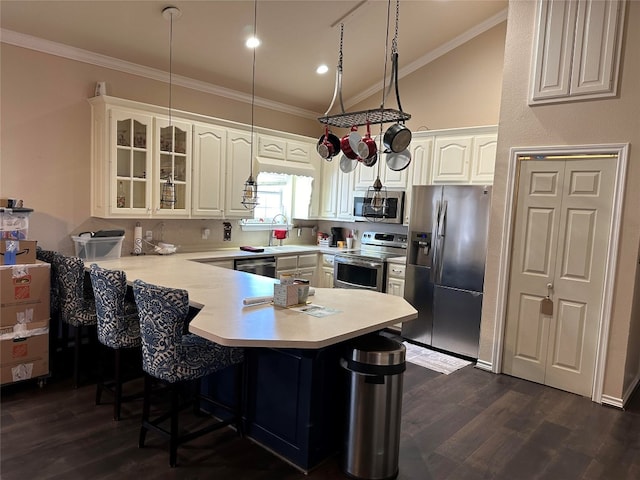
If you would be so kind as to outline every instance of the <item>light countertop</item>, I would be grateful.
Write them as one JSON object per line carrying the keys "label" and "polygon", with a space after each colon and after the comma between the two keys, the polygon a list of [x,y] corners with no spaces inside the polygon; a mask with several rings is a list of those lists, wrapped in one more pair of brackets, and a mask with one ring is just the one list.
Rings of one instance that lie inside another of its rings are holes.
{"label": "light countertop", "polygon": [[[416,318],[418,312],[402,298],[382,293],[364,290],[316,288],[315,295],[308,298],[312,303],[336,310],[333,314],[323,317],[316,317],[292,309],[276,307],[270,304],[243,306],[243,298],[273,295],[273,285],[277,280],[205,264],[201,260],[211,259],[238,258],[257,255],[235,249],[224,251],[181,253],[163,256],[155,255],[121,257],[117,259],[86,261],[86,266],[96,262],[104,268],[119,269],[126,272],[129,283],[136,279],[163,286],[185,289],[189,292],[190,303],[201,310],[189,325],[190,331],[223,345],[232,346],[290,348],[320,348],[384,328],[391,325]],[[310,250],[302,246],[295,253],[307,251],[326,251],[310,245]],[[266,250],[261,255],[272,254]]]}

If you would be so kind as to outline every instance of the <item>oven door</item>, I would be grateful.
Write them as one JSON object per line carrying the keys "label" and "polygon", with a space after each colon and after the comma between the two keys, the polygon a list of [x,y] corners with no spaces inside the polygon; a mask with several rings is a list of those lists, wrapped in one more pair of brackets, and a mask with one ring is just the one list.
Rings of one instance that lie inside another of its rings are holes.
{"label": "oven door", "polygon": [[349,288],[366,289],[383,292],[385,287],[384,282],[384,271],[385,263],[381,261],[362,258],[336,255],[334,261],[334,288]]}

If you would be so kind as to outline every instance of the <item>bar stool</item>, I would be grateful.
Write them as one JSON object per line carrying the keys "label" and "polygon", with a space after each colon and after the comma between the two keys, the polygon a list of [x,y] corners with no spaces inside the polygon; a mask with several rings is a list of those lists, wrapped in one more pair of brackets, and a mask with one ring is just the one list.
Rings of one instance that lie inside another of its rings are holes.
{"label": "bar stool", "polygon": [[138,377],[130,375],[124,378],[122,359],[123,351],[133,351],[141,346],[138,312],[135,303],[126,302],[127,286],[126,274],[122,271],[105,269],[100,267],[94,263],[90,267],[90,277],[94,294],[97,318],[97,335],[100,343],[113,350],[114,356],[113,381],[105,381],[103,373],[97,384],[96,393],[96,405],[100,404],[102,391],[106,389],[114,393],[113,416],[115,421],[120,420],[121,402],[141,397],[139,393],[127,396],[122,395],[123,384]]}
{"label": "bar stool", "polygon": [[[139,439],[139,447],[143,448],[147,430],[153,430],[170,439],[170,466],[175,468],[177,461],[177,448],[180,444],[233,423],[241,434],[241,417],[242,382],[238,375],[237,403],[235,407],[220,404],[212,399],[200,395],[200,379],[212,373],[234,365],[241,372],[240,364],[244,361],[244,352],[242,348],[225,347],[193,334],[185,333],[185,321],[189,312],[188,291],[149,284],[136,279],[133,284],[134,296],[139,312],[142,347],[142,362],[145,378],[142,422]],[[204,399],[233,413],[231,417],[203,427],[198,430],[180,435],[178,420],[180,410],[194,403],[180,404],[180,388],[190,381],[195,381],[197,389],[194,401],[199,410],[199,400]],[[171,393],[171,403],[170,410],[154,419],[150,419],[152,377],[167,382]],[[169,430],[160,425],[170,419]]]}
{"label": "bar stool", "polygon": [[68,257],[61,255],[55,255],[53,261],[54,268],[57,270],[60,306],[60,314],[63,321],[69,325],[75,327],[74,362],[73,372],[74,388],[78,388],[79,380],[79,372],[81,337],[81,328],[97,326],[97,318],[93,294],[85,296],[84,281],[85,274],[83,261],[77,257]]}

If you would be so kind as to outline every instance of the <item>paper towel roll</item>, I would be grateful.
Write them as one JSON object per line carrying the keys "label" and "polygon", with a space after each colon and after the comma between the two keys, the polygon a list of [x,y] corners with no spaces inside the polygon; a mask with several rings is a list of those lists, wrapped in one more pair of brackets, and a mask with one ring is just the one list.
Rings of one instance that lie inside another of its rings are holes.
{"label": "paper towel roll", "polygon": [[134,248],[133,253],[137,255],[143,254],[142,253],[142,230],[141,226],[137,225],[136,225],[134,229]]}

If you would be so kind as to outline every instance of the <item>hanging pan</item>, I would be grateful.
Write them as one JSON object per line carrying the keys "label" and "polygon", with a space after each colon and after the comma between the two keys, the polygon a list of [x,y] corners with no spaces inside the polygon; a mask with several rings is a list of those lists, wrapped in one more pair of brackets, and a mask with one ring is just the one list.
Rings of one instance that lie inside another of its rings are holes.
{"label": "hanging pan", "polygon": [[317,149],[320,156],[326,160],[331,161],[333,157],[337,155],[340,151],[340,139],[335,135],[330,132],[327,125],[325,125],[325,134],[321,136],[318,142]]}
{"label": "hanging pan", "polygon": [[411,155],[408,149],[406,149],[400,152],[386,152],[386,163],[388,168],[394,171],[401,171],[407,168],[411,161]]}
{"label": "hanging pan", "polygon": [[[396,153],[402,152],[409,147],[412,137],[412,133],[404,124],[398,123],[388,128],[385,133],[383,139],[383,143],[386,149]],[[396,52],[392,54],[392,82],[395,83],[395,92],[399,110],[402,112],[398,88],[398,54]]]}
{"label": "hanging pan", "polygon": [[344,173],[349,173],[353,171],[356,167],[358,164],[358,160],[356,159],[352,159],[348,157],[343,153],[341,157],[339,167],[340,165],[340,170]]}

